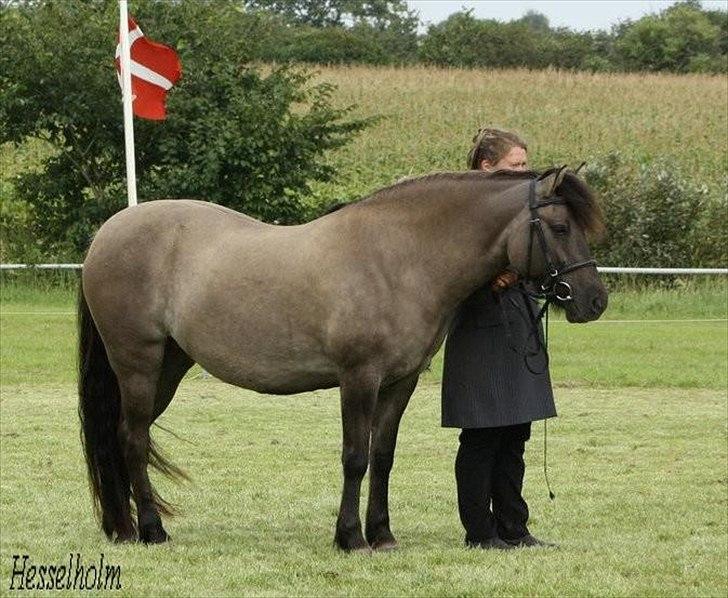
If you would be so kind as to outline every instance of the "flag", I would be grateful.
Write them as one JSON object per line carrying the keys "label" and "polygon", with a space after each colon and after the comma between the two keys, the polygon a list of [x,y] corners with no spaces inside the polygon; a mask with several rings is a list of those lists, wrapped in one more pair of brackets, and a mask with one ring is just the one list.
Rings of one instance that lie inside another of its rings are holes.
{"label": "flag", "polygon": [[[129,18],[129,40],[131,59],[131,76],[133,114],[141,118],[156,120],[163,120],[166,116],[165,100],[167,92],[181,78],[181,64],[177,54],[171,47],[148,40],[133,19]],[[121,45],[119,41],[116,48],[115,58],[117,74],[121,85],[120,67],[121,59]]]}

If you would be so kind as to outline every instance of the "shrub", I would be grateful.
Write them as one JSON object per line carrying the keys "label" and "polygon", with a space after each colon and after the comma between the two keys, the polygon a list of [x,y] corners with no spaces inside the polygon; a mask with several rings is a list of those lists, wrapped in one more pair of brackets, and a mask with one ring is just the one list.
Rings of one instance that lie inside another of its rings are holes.
{"label": "shrub", "polygon": [[387,62],[387,56],[380,44],[370,36],[363,35],[358,31],[336,27],[317,28],[311,27],[300,27],[288,32],[286,36],[280,40],[276,47],[269,50],[262,58],[269,60],[303,62],[319,64],[344,64],[357,63],[380,64]]}
{"label": "shrub", "polygon": [[[265,220],[292,223],[306,218],[305,196],[311,181],[327,180],[335,171],[323,159],[326,151],[344,144],[366,121],[348,119],[347,110],[331,107],[331,86],[311,83],[311,75],[300,69],[273,67],[264,74],[247,63],[258,51],[257,38],[265,38],[269,21],[242,11],[234,0],[201,3],[194,0],[168,2],[138,0],[133,13],[147,35],[177,48],[183,61],[183,78],[168,98],[168,120],[161,122],[135,120],[137,176],[140,198],[191,197],[221,203]],[[117,0],[94,3],[77,0],[62,2],[26,0],[3,9],[3,26],[0,30],[0,87],[0,142],[21,143],[30,136],[46,138],[57,150],[43,158],[40,170],[21,174],[15,185],[16,200],[30,208],[33,236],[39,240],[46,259],[77,259],[98,225],[125,205],[123,130],[121,99],[113,63],[118,16]]]}
{"label": "shrub", "polygon": [[613,154],[585,168],[585,179],[599,194],[606,214],[607,230],[605,239],[596,251],[598,259],[603,265],[631,267],[720,267],[726,263],[726,197],[711,196],[707,186],[688,180],[673,166],[662,163],[637,165],[628,163],[617,154]]}

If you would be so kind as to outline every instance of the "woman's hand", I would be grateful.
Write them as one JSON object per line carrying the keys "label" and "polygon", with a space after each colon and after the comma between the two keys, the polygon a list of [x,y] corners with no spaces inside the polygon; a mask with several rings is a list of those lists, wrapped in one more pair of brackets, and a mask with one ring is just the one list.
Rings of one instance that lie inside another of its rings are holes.
{"label": "woman's hand", "polygon": [[506,270],[497,275],[491,282],[491,289],[495,292],[501,292],[511,287],[516,284],[518,277],[516,273],[510,270]]}

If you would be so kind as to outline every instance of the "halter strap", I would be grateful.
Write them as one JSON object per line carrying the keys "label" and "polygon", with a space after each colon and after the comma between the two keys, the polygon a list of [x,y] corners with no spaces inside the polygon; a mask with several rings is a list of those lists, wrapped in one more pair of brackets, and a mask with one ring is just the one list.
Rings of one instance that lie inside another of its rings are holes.
{"label": "halter strap", "polygon": [[[536,193],[536,179],[531,179],[529,187],[528,205],[531,217],[530,222],[531,228],[529,236],[527,271],[526,277],[530,277],[531,271],[533,248],[533,240],[534,232],[538,240],[547,271],[539,286],[541,298],[556,299],[563,301],[572,300],[570,284],[560,279],[561,275],[571,272],[584,267],[596,266],[596,261],[592,259],[575,262],[557,267],[549,250],[538,209],[551,205],[565,205],[566,201],[556,196],[552,196],[539,200]],[[559,295],[558,287],[563,287],[566,291],[566,295]]]}

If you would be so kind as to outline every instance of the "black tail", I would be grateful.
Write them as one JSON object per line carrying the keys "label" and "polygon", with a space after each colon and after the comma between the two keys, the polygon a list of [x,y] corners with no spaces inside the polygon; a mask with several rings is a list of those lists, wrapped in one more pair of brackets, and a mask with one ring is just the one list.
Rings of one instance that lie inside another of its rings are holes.
{"label": "black tail", "polygon": [[[101,521],[103,530],[109,538],[117,537],[128,538],[136,532],[132,516],[134,509],[132,504],[130,479],[118,432],[121,413],[121,396],[117,377],[110,365],[105,348],[80,286],[78,304],[79,347],[78,378],[79,406],[78,410],[81,423],[81,439],[87,467],[95,514]],[[186,473],[166,459],[154,442],[150,438],[148,450],[149,465],[173,480],[189,479]],[[173,515],[177,512],[176,507],[163,499],[153,490],[153,501],[160,514]]]}
{"label": "black tail", "polygon": [[130,502],[131,494],[129,476],[118,434],[121,400],[117,378],[109,363],[106,351],[90,312],[81,287],[78,300],[79,356],[78,368],[79,414],[81,422],[81,439],[87,466],[95,513],[101,521],[104,532],[111,539],[116,531],[119,535],[133,532]]}

